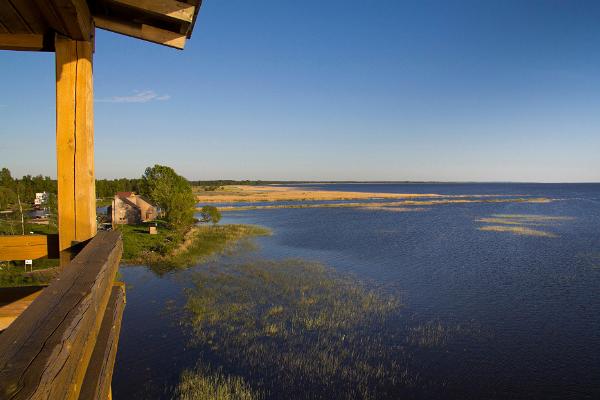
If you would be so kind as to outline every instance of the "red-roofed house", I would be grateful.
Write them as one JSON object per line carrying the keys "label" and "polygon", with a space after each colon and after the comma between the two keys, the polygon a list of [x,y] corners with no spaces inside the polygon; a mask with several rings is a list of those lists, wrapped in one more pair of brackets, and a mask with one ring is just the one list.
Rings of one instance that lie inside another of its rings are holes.
{"label": "red-roofed house", "polygon": [[113,225],[118,224],[137,224],[144,222],[155,220],[158,216],[158,212],[157,208],[141,196],[137,195],[133,192],[118,192],[115,196],[113,200],[110,212]]}

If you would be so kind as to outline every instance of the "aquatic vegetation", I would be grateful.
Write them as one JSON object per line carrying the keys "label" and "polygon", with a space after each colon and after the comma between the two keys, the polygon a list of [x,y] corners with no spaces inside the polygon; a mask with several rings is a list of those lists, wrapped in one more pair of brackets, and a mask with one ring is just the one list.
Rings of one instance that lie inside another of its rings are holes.
{"label": "aquatic vegetation", "polygon": [[476,219],[476,222],[480,222],[493,225],[485,225],[477,229],[483,231],[506,232],[518,235],[545,237],[557,237],[556,234],[538,229],[530,228],[533,226],[537,227],[544,226],[551,226],[566,221],[572,220],[575,218],[563,216],[552,216],[532,214],[495,214],[490,217]]}
{"label": "aquatic vegetation", "polygon": [[577,261],[583,263],[583,264],[588,266],[593,270],[600,271],[600,253],[598,252],[586,252],[588,253],[583,252],[585,253],[580,253],[576,255],[576,257]]}
{"label": "aquatic vegetation", "polygon": [[255,391],[263,391],[273,398],[289,398],[291,393],[303,393],[302,398],[378,398],[377,393],[400,392],[414,386],[418,378],[411,370],[404,340],[398,340],[386,327],[390,320],[398,316],[401,305],[398,299],[381,295],[368,289],[356,280],[338,274],[320,264],[298,260],[262,261],[247,264],[210,266],[198,271],[194,278],[194,287],[189,290],[187,307],[196,345],[205,348],[205,357],[199,362],[205,364],[216,359],[224,371],[243,371]]}
{"label": "aquatic vegetation", "polygon": [[493,218],[481,218],[476,220],[476,222],[481,222],[489,224],[513,225],[521,225],[526,224],[530,226],[542,226],[545,224],[539,223],[522,221],[522,220],[507,219],[501,218],[495,218],[491,217]]}
{"label": "aquatic vegetation", "polygon": [[557,235],[548,232],[521,226],[502,226],[490,225],[477,228],[481,231],[506,232],[515,234],[520,235],[528,236],[549,237],[557,237]]}
{"label": "aquatic vegetation", "polygon": [[407,343],[423,348],[431,348],[444,346],[450,341],[458,337],[468,337],[478,339],[489,337],[489,333],[484,331],[479,325],[473,322],[458,324],[444,324],[440,321],[429,321],[410,328],[407,337]]}
{"label": "aquatic vegetation", "polygon": [[428,210],[426,208],[410,207],[389,207],[377,206],[373,206],[371,207],[363,207],[363,209],[368,210],[384,211],[395,212],[411,212],[424,211]]}
{"label": "aquatic vegetation", "polygon": [[553,216],[534,214],[494,214],[491,216],[497,219],[519,221],[525,223],[554,222],[574,220],[576,218],[564,216]]}
{"label": "aquatic vegetation", "polygon": [[[270,230],[263,227],[251,225],[227,224],[229,225],[199,225],[190,230],[178,247],[171,248],[166,254],[145,242],[153,239],[156,235],[144,234],[140,235],[123,233],[124,247],[124,261],[131,263],[142,263],[148,265],[154,272],[163,273],[178,268],[185,268],[223,253],[243,241],[252,237],[270,235]],[[141,240],[147,245],[146,249],[137,243]],[[136,245],[132,251],[132,242]]]}
{"label": "aquatic vegetation", "polygon": [[188,326],[191,332],[192,344],[199,351],[198,370],[186,371],[176,392],[184,394],[183,387],[193,391],[192,380],[206,393],[231,384],[244,388],[243,393],[252,393],[253,398],[279,399],[284,398],[307,399],[366,399],[399,398],[444,385],[435,376],[426,377],[414,351],[429,352],[436,358],[441,349],[458,338],[472,339],[481,336],[481,329],[475,324],[450,325],[434,322],[411,327],[411,323],[403,317],[402,304],[396,296],[384,295],[352,277],[338,273],[322,264],[303,260],[287,260],[279,261],[260,260],[241,264],[210,264],[202,266],[192,274],[193,285],[187,291]]}
{"label": "aquatic vegetation", "polygon": [[548,203],[554,200],[547,198],[527,198],[525,197],[509,198],[502,196],[495,198],[491,198],[480,196],[470,196],[474,198],[446,198],[431,200],[407,200],[397,201],[375,202],[314,203],[288,204],[261,205],[239,206],[227,206],[219,207],[219,211],[239,211],[254,210],[277,209],[321,208],[341,208],[348,207],[352,208],[365,207],[371,208],[374,207],[398,207],[423,206],[429,206],[455,204],[486,203]]}
{"label": "aquatic vegetation", "polygon": [[200,367],[190,371],[183,371],[180,382],[175,390],[174,398],[181,400],[254,400],[262,398],[262,394],[253,391],[242,377],[225,376],[220,370],[212,373],[205,368]]}

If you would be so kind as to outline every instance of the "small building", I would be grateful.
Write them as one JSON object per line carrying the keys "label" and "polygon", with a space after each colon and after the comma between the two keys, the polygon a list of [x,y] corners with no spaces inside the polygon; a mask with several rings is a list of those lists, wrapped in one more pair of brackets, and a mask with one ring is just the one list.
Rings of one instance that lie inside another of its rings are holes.
{"label": "small building", "polygon": [[136,194],[133,192],[118,192],[113,199],[110,209],[110,213],[113,225],[118,224],[138,224],[144,222],[155,220],[158,216],[158,212],[157,208],[141,196]]}
{"label": "small building", "polygon": [[35,194],[34,205],[36,208],[40,208],[43,205],[47,203],[48,199],[48,193],[46,192],[40,192],[42,193],[37,193]]}

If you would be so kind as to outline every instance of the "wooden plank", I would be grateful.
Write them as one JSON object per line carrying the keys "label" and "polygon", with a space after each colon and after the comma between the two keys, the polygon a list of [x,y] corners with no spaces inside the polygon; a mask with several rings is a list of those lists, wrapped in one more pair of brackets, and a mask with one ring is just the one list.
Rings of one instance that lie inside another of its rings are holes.
{"label": "wooden plank", "polygon": [[143,24],[128,23],[111,20],[107,18],[95,15],[94,20],[96,27],[129,36],[179,49],[183,49],[186,41],[186,36],[182,34],[161,29],[149,25]]}
{"label": "wooden plank", "polygon": [[5,27],[12,33],[33,33],[30,27],[26,23],[21,15],[17,11],[10,2],[11,1],[1,0],[0,3],[0,20]]}
{"label": "wooden plank", "polygon": [[86,0],[45,0],[53,9],[58,18],[62,23],[58,26],[53,28],[62,34],[74,40],[88,41],[92,39],[93,33],[93,25],[91,13],[88,7]]}
{"label": "wooden plank", "polygon": [[22,314],[40,294],[43,287],[33,287],[34,290],[26,295],[8,304],[0,305],[0,331],[2,331],[9,327],[16,318]]}
{"label": "wooden plank", "polygon": [[111,2],[123,5],[172,19],[182,21],[187,23],[191,23],[193,19],[195,10],[195,6],[187,3],[175,0],[111,0]]}
{"label": "wooden plank", "polygon": [[11,50],[34,51],[38,51],[44,49],[44,39],[43,35],[39,34],[12,34],[0,33],[0,50]]}
{"label": "wooden plank", "polygon": [[22,18],[28,26],[32,33],[41,34],[46,33],[47,25],[44,19],[40,13],[38,8],[31,1],[13,0],[8,0],[14,8]]}
{"label": "wooden plank", "polygon": [[58,235],[2,235],[0,238],[0,260],[8,261],[17,260],[36,259],[48,256],[55,259],[58,255]]}
{"label": "wooden plank", "polygon": [[0,33],[9,33],[8,29],[7,28],[2,22],[0,19]]}
{"label": "wooden plank", "polygon": [[75,191],[76,241],[81,242],[89,239],[96,235],[97,230],[95,178],[94,165],[94,133],[93,64],[93,43],[77,41],[77,56],[76,109],[76,125],[75,140],[76,144],[75,163]]}
{"label": "wooden plank", "polygon": [[0,336],[0,398],[14,399],[77,399],[98,335],[111,292],[122,252],[122,243],[119,232],[100,232],[62,272]]}
{"label": "wooden plank", "polygon": [[109,399],[111,395],[111,388],[112,374],[117,352],[118,342],[123,312],[125,305],[125,285],[117,282],[113,288],[104,316],[97,340],[85,377],[80,394],[79,399]]}
{"label": "wooden plank", "polygon": [[56,122],[58,201],[58,219],[60,250],[65,250],[77,243],[90,239],[96,232],[96,209],[93,146],[93,90],[92,43],[72,40],[57,34],[55,41],[56,63]]}

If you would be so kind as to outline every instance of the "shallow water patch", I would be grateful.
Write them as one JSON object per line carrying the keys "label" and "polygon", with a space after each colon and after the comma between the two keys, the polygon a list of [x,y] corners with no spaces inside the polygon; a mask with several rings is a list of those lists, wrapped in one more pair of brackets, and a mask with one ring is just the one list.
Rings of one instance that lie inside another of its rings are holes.
{"label": "shallow water patch", "polygon": [[[302,260],[267,261],[259,260],[252,263],[208,266],[193,274],[193,287],[187,291],[188,322],[193,334],[193,345],[200,349],[200,371],[186,371],[181,380],[196,380],[203,385],[207,381],[221,382],[219,374],[241,376],[251,392],[260,398],[295,398],[318,399],[341,398],[393,398],[414,391],[418,385],[432,387],[433,383],[423,384],[422,371],[413,365],[413,348],[431,349],[428,330],[409,330],[405,324],[398,323],[402,306],[396,297],[383,295],[355,279],[335,272],[321,264]],[[439,347],[457,330],[444,327]]]}

